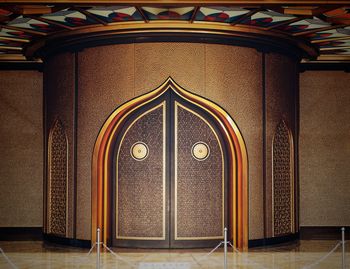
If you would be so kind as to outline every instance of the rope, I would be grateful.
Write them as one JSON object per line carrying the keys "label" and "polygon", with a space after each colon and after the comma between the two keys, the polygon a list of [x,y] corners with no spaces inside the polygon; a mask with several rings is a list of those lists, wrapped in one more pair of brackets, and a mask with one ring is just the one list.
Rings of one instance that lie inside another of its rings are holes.
{"label": "rope", "polygon": [[216,251],[224,242],[220,242],[219,244],[208,253],[200,257],[198,258],[200,259],[196,259],[193,255],[192,257],[198,265],[202,260],[203,260],[207,259],[210,255]]}
{"label": "rope", "polygon": [[14,269],[18,269],[18,267],[10,260],[2,249],[1,247],[0,250],[0,251],[3,255],[5,259],[8,263],[9,265],[10,263],[10,266]]}
{"label": "rope", "polygon": [[247,258],[249,257],[244,256],[244,254],[237,249],[230,243],[230,245],[236,253],[240,254],[239,255],[243,256],[244,260],[245,263],[255,265],[253,266],[257,266],[257,268],[265,269],[269,269],[268,268],[250,259]]}
{"label": "rope", "polygon": [[103,243],[103,247],[104,247],[114,256],[118,259],[124,262],[125,263],[126,263],[134,268],[136,268],[138,267],[134,264],[130,262],[116,253],[104,244]]}
{"label": "rope", "polygon": [[330,252],[329,252],[325,255],[320,258],[316,261],[309,265],[302,267],[302,269],[308,269],[312,268],[322,262],[330,256],[342,243],[343,242],[338,242]]}
{"label": "rope", "polygon": [[79,269],[81,265],[80,263],[84,264],[86,264],[88,261],[87,260],[89,256],[92,252],[94,248],[95,248],[97,243],[95,243],[90,249],[88,253],[84,254],[84,257],[74,257],[74,259],[73,263],[75,264],[79,263],[78,265],[75,265],[75,267],[78,266]]}

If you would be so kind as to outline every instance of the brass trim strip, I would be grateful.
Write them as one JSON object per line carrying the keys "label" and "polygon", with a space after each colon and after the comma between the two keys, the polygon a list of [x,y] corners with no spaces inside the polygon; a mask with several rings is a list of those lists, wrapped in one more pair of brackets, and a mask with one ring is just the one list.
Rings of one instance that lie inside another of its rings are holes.
{"label": "brass trim strip", "polygon": [[28,33],[32,35],[36,35],[45,36],[48,34],[43,32],[42,32],[26,28],[22,28],[8,25],[1,24],[0,27],[11,30],[23,32]]}
{"label": "brass trim strip", "polygon": [[25,39],[17,38],[12,37],[0,36],[0,40],[6,40],[18,42],[25,43],[29,43],[30,41],[29,39]]}
{"label": "brass trim strip", "polygon": [[316,40],[311,41],[311,43],[315,44],[331,41],[342,40],[346,40],[350,39],[350,36],[349,35],[347,36],[338,37],[328,38]]}
{"label": "brass trim strip", "polygon": [[[166,162],[166,101],[163,101],[162,103],[148,110],[140,115],[135,119],[130,124],[124,133],[119,144],[117,153],[116,166],[116,211],[115,222],[116,220],[116,239],[144,240],[166,240],[166,203],[166,174],[166,166],[165,168]],[[163,181],[163,195],[162,193],[163,199],[163,221],[162,219],[163,225],[163,237],[142,237],[120,236],[118,233],[118,167],[120,150],[125,137],[132,126],[139,120],[146,115],[162,106],[163,118],[163,169],[162,173]]]}
{"label": "brass trim strip", "polygon": [[[174,168],[175,177],[174,175],[175,197],[175,210],[174,214],[175,224],[175,240],[195,240],[218,239],[223,239],[224,235],[223,233],[225,224],[225,199],[226,199],[224,190],[225,186],[225,172],[224,174],[225,167],[224,156],[222,148],[221,142],[216,132],[206,119],[191,109],[183,105],[176,101],[175,100],[174,113],[175,117],[174,128],[175,137],[174,141],[175,147],[174,165],[175,169]],[[177,189],[178,177],[177,175],[178,167],[178,112],[178,106],[188,111],[196,116],[206,123],[211,130],[214,134],[218,142],[220,148],[222,165],[221,164],[222,169],[221,173],[223,174],[221,179],[222,183],[222,223],[221,228],[222,234],[218,236],[196,237],[182,237],[178,236],[177,221],[178,210],[177,209]]]}
{"label": "brass trim strip", "polygon": [[342,47],[338,46],[337,47],[329,48],[320,48],[320,51],[323,51],[321,52],[326,51],[341,50],[344,49],[350,49],[350,46],[346,46]]}

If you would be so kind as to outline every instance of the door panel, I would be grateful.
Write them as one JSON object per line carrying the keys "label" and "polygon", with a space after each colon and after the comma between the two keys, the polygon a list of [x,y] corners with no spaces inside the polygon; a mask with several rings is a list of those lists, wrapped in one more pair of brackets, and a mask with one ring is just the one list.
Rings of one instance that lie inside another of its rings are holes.
{"label": "door panel", "polygon": [[166,241],[166,180],[165,176],[166,128],[165,123],[166,104],[165,101],[155,107],[143,113],[131,121],[120,140],[119,146],[117,150],[116,167],[116,185],[115,238],[118,246],[129,245],[128,240],[139,240],[143,241],[154,240]]}
{"label": "door panel", "polygon": [[220,143],[215,132],[204,118],[190,109],[176,102],[175,105],[175,240],[193,240],[220,239],[223,237],[224,220],[224,187],[223,154]]}
{"label": "door panel", "polygon": [[223,239],[223,230],[226,218],[225,169],[226,157],[222,139],[213,119],[197,107],[181,99],[173,92],[169,92],[153,102],[138,110],[128,119],[118,137],[116,144],[114,196],[115,200],[114,206],[113,245],[117,246],[166,248],[173,247],[208,247],[213,246]]}

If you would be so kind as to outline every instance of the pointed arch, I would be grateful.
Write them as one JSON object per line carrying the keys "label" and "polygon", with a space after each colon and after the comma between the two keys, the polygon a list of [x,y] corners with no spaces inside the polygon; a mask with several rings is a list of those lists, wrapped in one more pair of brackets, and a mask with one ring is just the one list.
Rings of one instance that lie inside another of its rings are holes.
{"label": "pointed arch", "polygon": [[170,76],[164,83],[154,90],[136,98],[118,107],[108,118],[101,129],[94,146],[92,162],[92,242],[96,242],[96,229],[100,228],[102,232],[102,241],[106,243],[110,240],[110,224],[111,194],[111,173],[110,169],[112,160],[113,146],[116,137],[128,115],[143,106],[151,102],[170,89],[179,96],[187,101],[209,113],[217,122],[228,146],[229,166],[229,219],[230,229],[229,233],[236,247],[243,249],[248,247],[248,164],[246,148],[243,138],[236,124],[226,111],[216,104],[204,98],[189,92],[179,86]]}
{"label": "pointed arch", "polygon": [[292,132],[284,120],[281,120],[277,126],[274,135],[272,143],[272,186],[272,228],[273,236],[282,236],[296,232],[295,231],[294,195],[295,188],[294,185],[294,149]]}
{"label": "pointed arch", "polygon": [[68,210],[68,147],[68,141],[65,129],[62,123],[59,119],[56,119],[49,132],[48,145],[48,170],[47,193],[47,202],[48,200],[47,209],[47,228],[46,226],[47,233],[65,237],[68,231],[68,218],[67,214]]}

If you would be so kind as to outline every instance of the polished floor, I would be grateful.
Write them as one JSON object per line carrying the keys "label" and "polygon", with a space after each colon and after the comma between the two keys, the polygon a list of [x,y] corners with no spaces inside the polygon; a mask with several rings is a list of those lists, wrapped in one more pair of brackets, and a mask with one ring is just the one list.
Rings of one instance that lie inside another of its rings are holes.
{"label": "polished floor", "polygon": [[[229,269],[304,269],[333,269],[342,268],[342,260],[341,245],[332,253],[327,255],[339,242],[330,240],[325,241],[315,240],[302,240],[297,242],[272,247],[254,248],[245,253],[232,253],[232,248],[228,256],[227,264]],[[224,256],[222,248],[209,255],[210,249],[190,250],[153,250],[131,249],[121,249],[113,248],[113,254],[106,251],[101,252],[101,268],[138,269],[169,269],[224,268],[223,263]],[[0,256],[0,268],[16,268],[20,269],[31,268],[47,268],[51,269],[82,268],[96,268],[96,253],[95,249],[88,255],[88,250],[45,243],[40,241],[0,241],[0,247],[13,264],[12,266],[1,253]],[[346,243],[346,268],[350,269],[350,244]]]}

